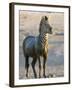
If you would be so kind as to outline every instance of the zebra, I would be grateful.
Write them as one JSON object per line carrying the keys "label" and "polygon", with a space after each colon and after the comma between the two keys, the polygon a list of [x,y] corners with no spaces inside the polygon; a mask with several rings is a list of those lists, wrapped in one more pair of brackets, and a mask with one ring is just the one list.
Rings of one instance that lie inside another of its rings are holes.
{"label": "zebra", "polygon": [[37,74],[35,69],[35,65],[37,60],[39,61],[39,78],[41,78],[41,64],[40,57],[43,57],[43,77],[46,77],[45,72],[45,66],[47,58],[48,52],[48,33],[51,34],[52,34],[52,28],[48,22],[48,17],[46,16],[42,16],[39,27],[39,35],[37,37],[33,36],[28,36],[24,39],[23,44],[23,50],[25,58],[25,65],[26,73],[26,77],[28,77],[29,62],[29,57],[32,57],[33,58],[32,63],[31,63],[34,74],[34,77],[37,78]]}

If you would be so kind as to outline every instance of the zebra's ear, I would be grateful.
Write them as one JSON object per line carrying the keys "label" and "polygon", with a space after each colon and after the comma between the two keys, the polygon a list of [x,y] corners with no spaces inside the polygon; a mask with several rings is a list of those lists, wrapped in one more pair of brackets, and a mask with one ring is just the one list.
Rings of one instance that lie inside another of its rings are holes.
{"label": "zebra's ear", "polygon": [[46,22],[48,19],[48,17],[46,15],[45,18]]}
{"label": "zebra's ear", "polygon": [[41,32],[41,28],[44,23],[45,25],[45,23],[48,19],[48,17],[46,16],[42,16],[40,23],[39,30],[39,34]]}

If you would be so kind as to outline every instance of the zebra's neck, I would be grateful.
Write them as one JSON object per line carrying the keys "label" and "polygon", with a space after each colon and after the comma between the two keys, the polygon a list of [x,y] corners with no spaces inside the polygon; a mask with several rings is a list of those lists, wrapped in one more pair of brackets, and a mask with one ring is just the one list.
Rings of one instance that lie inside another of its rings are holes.
{"label": "zebra's neck", "polygon": [[44,48],[46,46],[47,48],[48,44],[48,33],[40,33],[39,36],[39,42],[42,48]]}

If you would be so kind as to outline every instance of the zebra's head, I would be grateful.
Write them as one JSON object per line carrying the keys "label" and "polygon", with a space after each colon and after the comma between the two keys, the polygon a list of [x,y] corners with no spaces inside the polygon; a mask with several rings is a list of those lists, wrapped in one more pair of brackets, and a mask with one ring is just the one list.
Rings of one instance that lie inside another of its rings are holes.
{"label": "zebra's head", "polygon": [[52,28],[49,23],[48,21],[48,17],[47,16],[43,16],[41,20],[40,25],[39,32],[42,33],[47,33],[52,34]]}

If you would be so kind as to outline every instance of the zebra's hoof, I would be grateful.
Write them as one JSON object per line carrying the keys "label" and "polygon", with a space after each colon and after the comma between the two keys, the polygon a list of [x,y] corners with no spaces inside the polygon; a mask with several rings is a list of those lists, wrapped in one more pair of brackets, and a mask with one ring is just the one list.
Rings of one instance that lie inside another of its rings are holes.
{"label": "zebra's hoof", "polygon": [[43,75],[44,78],[46,78],[46,75]]}
{"label": "zebra's hoof", "polygon": [[35,78],[37,78],[37,75],[35,75]]}
{"label": "zebra's hoof", "polygon": [[41,75],[39,75],[39,78],[41,78]]}
{"label": "zebra's hoof", "polygon": [[28,74],[26,74],[26,78],[28,78]]}

